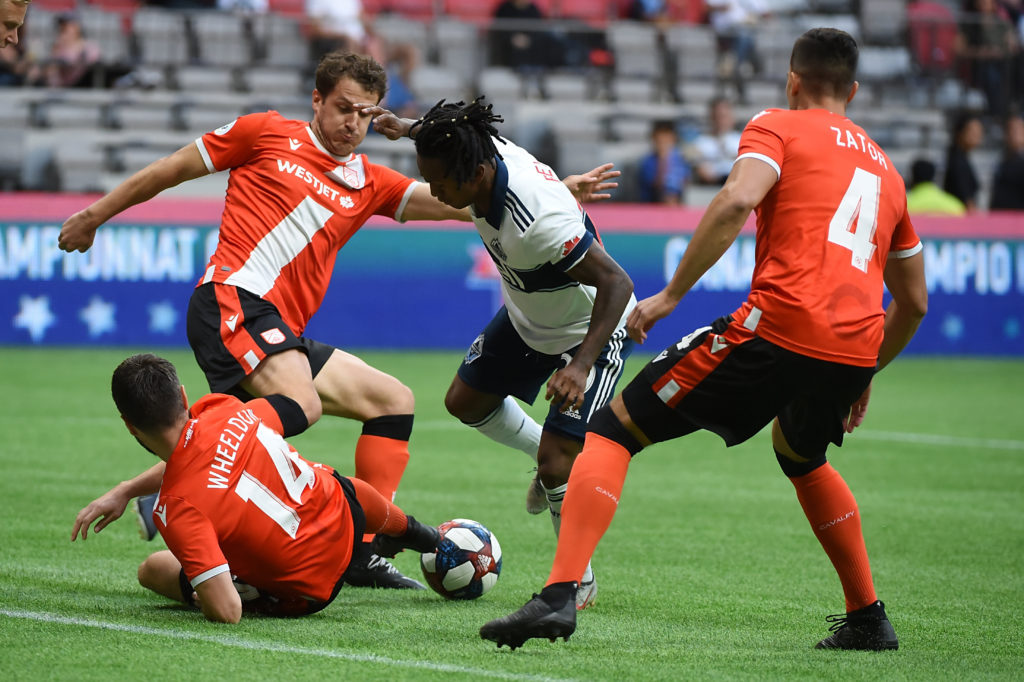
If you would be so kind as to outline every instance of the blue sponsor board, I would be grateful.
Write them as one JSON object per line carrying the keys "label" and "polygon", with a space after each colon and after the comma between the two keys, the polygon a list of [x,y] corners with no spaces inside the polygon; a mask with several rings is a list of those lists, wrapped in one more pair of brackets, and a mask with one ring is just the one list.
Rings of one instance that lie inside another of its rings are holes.
{"label": "blue sponsor board", "polygon": [[[128,224],[101,228],[90,251],[65,255],[55,247],[60,225],[50,222],[8,222],[0,225],[0,344],[120,345],[165,347],[185,344],[185,315],[188,299],[217,240],[214,226]],[[325,303],[307,328],[307,336],[344,348],[392,348],[465,349],[501,303],[500,278],[473,229],[440,225],[437,229],[418,227],[365,227],[341,250]],[[924,239],[930,298],[929,314],[907,352],[951,354],[1024,355],[1024,239]],[[673,315],[658,324],[641,350],[653,354],[699,326],[738,307],[747,293],[754,261],[753,235],[744,234],[690,293]],[[604,232],[605,246],[633,278],[638,299],[658,291],[672,274],[690,236],[661,230],[650,233],[632,230]]]}

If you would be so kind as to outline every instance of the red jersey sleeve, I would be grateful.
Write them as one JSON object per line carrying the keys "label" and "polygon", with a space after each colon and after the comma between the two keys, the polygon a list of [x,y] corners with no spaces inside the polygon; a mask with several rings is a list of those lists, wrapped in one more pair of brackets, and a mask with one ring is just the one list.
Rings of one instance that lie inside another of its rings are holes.
{"label": "red jersey sleeve", "polygon": [[757,158],[772,166],[780,177],[785,154],[785,141],[783,137],[772,125],[773,119],[772,114],[774,110],[765,110],[754,116],[747,125],[742,133],[737,156],[737,160],[744,158]]}
{"label": "red jersey sleeve", "polygon": [[890,246],[889,257],[898,258],[905,258],[916,254],[923,248],[910,219],[909,213],[905,209],[902,217],[896,226]]}
{"label": "red jersey sleeve", "polygon": [[247,162],[254,156],[256,149],[256,142],[271,116],[277,115],[276,112],[263,112],[241,116],[234,121],[205,134],[196,140],[196,144],[207,168],[211,173],[237,167]]}
{"label": "red jersey sleeve", "polygon": [[223,572],[229,571],[228,563],[219,545],[214,525],[202,512],[183,499],[171,496],[160,496],[154,514],[161,534],[171,552],[180,562],[188,579],[193,587]]}
{"label": "red jersey sleeve", "polygon": [[411,187],[415,181],[390,168],[371,163],[364,156],[363,161],[369,181],[373,183],[374,190],[373,195],[377,203],[374,209],[374,214],[388,217],[399,221],[403,220],[400,214],[404,209],[404,205]]}

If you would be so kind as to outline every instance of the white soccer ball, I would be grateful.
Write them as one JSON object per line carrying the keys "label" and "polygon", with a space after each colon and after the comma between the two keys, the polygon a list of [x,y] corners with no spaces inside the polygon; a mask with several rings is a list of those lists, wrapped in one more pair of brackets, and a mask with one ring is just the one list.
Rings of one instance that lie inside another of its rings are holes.
{"label": "white soccer ball", "polygon": [[466,600],[478,598],[490,590],[496,582],[500,573],[502,560],[501,549],[497,539],[487,528],[478,522],[466,519],[454,519],[439,525],[440,539],[435,553],[421,554],[421,570],[430,587],[446,598],[456,600]]}

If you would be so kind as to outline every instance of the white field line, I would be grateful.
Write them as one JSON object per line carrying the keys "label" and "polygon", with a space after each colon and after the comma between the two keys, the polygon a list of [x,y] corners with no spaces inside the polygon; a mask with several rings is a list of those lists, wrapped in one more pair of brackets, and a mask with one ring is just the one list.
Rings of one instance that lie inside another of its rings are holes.
{"label": "white field line", "polygon": [[266,652],[305,655],[402,668],[419,669],[468,675],[481,678],[491,678],[510,680],[544,681],[562,679],[526,674],[520,674],[427,661],[394,659],[378,655],[284,645],[271,642],[244,639],[226,635],[208,635],[173,629],[141,626],[63,616],[51,613],[0,608],[0,615],[41,622],[78,626],[176,639],[201,641],[229,647]]}

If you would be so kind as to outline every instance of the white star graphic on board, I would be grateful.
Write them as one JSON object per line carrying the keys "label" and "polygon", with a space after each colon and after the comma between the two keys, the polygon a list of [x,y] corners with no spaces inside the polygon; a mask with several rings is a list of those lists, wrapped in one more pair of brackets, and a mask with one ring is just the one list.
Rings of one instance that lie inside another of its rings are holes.
{"label": "white star graphic on board", "polygon": [[42,340],[48,327],[52,326],[56,320],[49,307],[49,299],[46,295],[35,298],[28,296],[23,296],[19,299],[20,307],[19,313],[14,317],[14,327],[26,329],[34,343]]}
{"label": "white star graphic on board", "polygon": [[942,326],[942,333],[947,339],[954,340],[958,340],[963,336],[964,330],[964,324],[963,320],[959,315],[949,314],[943,319]]}
{"label": "white star graphic on board", "polygon": [[150,318],[149,326],[149,330],[154,333],[170,334],[174,331],[178,316],[177,312],[169,301],[164,300],[147,306]]}
{"label": "white star graphic on board", "polygon": [[94,296],[89,300],[89,305],[80,311],[79,317],[88,327],[90,337],[95,338],[106,332],[113,331],[116,327],[114,317],[116,306],[112,303],[107,302],[98,296]]}

